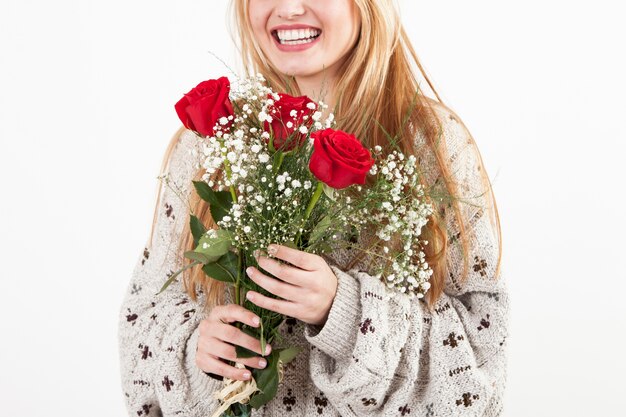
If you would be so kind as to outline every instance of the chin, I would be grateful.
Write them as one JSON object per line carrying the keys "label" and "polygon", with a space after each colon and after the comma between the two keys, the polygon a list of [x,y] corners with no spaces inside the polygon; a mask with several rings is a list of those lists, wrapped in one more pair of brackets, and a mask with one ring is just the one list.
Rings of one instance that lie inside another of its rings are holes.
{"label": "chin", "polygon": [[288,76],[303,77],[307,77],[313,75],[319,71],[309,66],[301,65],[304,63],[300,62],[293,65],[275,65],[278,70],[283,74]]}

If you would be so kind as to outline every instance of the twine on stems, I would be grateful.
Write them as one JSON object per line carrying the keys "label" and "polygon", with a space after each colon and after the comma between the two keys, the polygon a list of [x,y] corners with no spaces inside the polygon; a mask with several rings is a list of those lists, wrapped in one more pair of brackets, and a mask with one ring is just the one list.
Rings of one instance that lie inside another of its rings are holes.
{"label": "twine on stems", "polygon": [[[213,395],[214,398],[222,402],[219,408],[213,413],[211,417],[219,417],[229,408],[231,404],[236,403],[246,404],[250,400],[250,396],[259,389],[256,384],[257,383],[251,375],[250,380],[246,381],[236,380],[228,378],[224,378],[224,386],[220,391],[216,391]],[[278,359],[278,368],[279,384],[283,381],[284,373],[284,369],[282,360]],[[240,369],[244,369],[246,365],[236,362],[235,367]]]}
{"label": "twine on stems", "polygon": [[[249,400],[251,395],[258,390],[256,383],[252,375],[248,381],[235,380],[228,378],[224,378],[224,387],[213,394],[214,398],[222,401],[221,406],[213,413],[211,417],[220,417],[222,413],[228,409],[231,404],[239,402],[239,403],[246,404]],[[244,369],[246,366],[238,362],[234,364],[236,368]]]}

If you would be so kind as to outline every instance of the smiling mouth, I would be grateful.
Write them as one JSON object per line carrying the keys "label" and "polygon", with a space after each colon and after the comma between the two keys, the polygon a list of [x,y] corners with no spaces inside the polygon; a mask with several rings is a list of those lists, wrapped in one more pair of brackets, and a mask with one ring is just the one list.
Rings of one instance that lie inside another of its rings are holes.
{"label": "smiling mouth", "polygon": [[309,28],[305,29],[277,30],[272,31],[272,35],[280,44],[287,45],[295,45],[304,44],[312,42],[321,35],[322,31],[320,29]]}

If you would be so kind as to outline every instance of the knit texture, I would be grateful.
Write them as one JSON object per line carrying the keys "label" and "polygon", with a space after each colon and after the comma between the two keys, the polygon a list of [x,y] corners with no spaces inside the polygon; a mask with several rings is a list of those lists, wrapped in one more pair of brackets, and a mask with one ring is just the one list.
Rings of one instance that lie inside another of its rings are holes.
{"label": "knit texture", "polygon": [[[459,225],[451,206],[440,207],[450,235],[445,289],[432,314],[422,299],[413,299],[388,288],[378,279],[368,274],[367,258],[349,270],[345,267],[353,254],[347,249],[325,256],[338,279],[337,291],[326,322],[323,326],[310,325],[289,317],[279,328],[286,346],[302,346],[302,351],[284,369],[284,378],[274,399],[258,410],[253,410],[252,416],[428,416],[498,416],[502,414],[507,366],[507,342],[509,323],[509,298],[504,276],[494,279],[498,257],[497,234],[485,210],[486,196],[470,199],[485,192],[479,176],[478,156],[457,115],[443,106],[434,105],[443,123],[444,133],[441,146],[447,146],[451,171],[468,203],[461,206],[472,248],[467,282],[458,281],[463,271],[463,254],[459,237]],[[184,130],[169,160],[168,172],[177,193],[162,184],[154,236],[139,256],[121,306],[119,318],[119,347],[122,389],[129,416],[186,416],[209,417],[218,405],[211,395],[223,383],[206,375],[195,363],[199,322],[204,318],[201,306],[192,302],[178,280],[159,296],[154,296],[165,280],[182,265],[183,259],[176,249],[189,210],[180,197],[187,198],[192,191],[191,181],[201,158],[194,133]],[[420,147],[419,165],[428,184],[433,184],[441,176],[433,155],[419,134],[415,139]],[[226,302],[233,302],[230,288],[226,295]],[[204,302],[204,295],[199,293],[199,302]]]}

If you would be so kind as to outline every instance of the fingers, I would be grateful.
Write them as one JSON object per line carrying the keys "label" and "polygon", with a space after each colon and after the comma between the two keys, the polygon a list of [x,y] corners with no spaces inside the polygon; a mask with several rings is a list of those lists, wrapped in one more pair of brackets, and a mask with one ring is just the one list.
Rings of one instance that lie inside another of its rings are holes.
{"label": "fingers", "polygon": [[247,324],[252,327],[259,327],[260,323],[260,320],[258,316],[249,310],[236,304],[227,304],[222,306],[217,306],[211,311],[211,315],[223,323],[230,323],[237,321]]}
{"label": "fingers", "polygon": [[250,370],[237,368],[229,365],[215,357],[210,355],[196,355],[196,365],[205,372],[209,372],[218,375],[235,380],[249,380],[251,374]]}
{"label": "fingers", "polygon": [[295,286],[264,274],[258,269],[254,267],[248,267],[246,270],[247,275],[257,284],[271,293],[287,300],[296,300],[300,298],[299,293],[300,287]]}
{"label": "fingers", "polygon": [[321,268],[324,261],[320,256],[295,249],[286,246],[275,244],[271,244],[268,248],[268,253],[275,257],[286,261],[304,270],[313,271]]}
{"label": "fingers", "polygon": [[[196,351],[196,362],[198,367],[206,372],[210,372],[230,379],[243,380],[250,379],[244,375],[249,370],[239,368],[238,366],[246,366],[259,369],[263,369],[267,364],[266,359],[258,356],[247,358],[237,358],[236,346],[241,346],[251,351],[261,354],[261,345],[259,340],[245,333],[230,323],[235,321],[239,321],[248,325],[258,327],[254,319],[256,315],[243,307],[235,304],[228,304],[223,306],[217,306],[213,308],[208,318],[201,321],[199,327],[198,347]],[[265,355],[269,354],[272,348],[268,343],[265,348]],[[220,359],[236,362],[238,365],[232,366]]]}
{"label": "fingers", "polygon": [[216,332],[219,336],[217,339],[236,345],[244,347],[261,355],[265,354],[265,355],[269,354],[271,347],[268,343],[265,350],[264,354],[261,350],[261,345],[259,340],[245,333],[239,329],[229,324],[218,323],[216,326]]}
{"label": "fingers", "polygon": [[283,300],[265,296],[255,291],[248,291],[245,296],[249,301],[262,308],[276,312],[287,316],[296,318],[300,317],[299,305],[291,301]]}
{"label": "fingers", "polygon": [[201,352],[205,352],[209,356],[213,356],[219,359],[223,359],[241,363],[241,364],[259,369],[263,369],[267,365],[267,361],[265,358],[258,356],[246,358],[239,358],[237,355],[235,346],[229,344],[214,338],[201,343],[199,350]]}
{"label": "fingers", "polygon": [[265,256],[258,256],[257,259],[258,265],[264,270],[275,277],[279,278],[284,281],[296,286],[302,286],[306,278],[306,272],[301,269]]}

